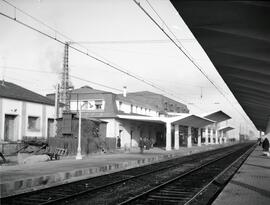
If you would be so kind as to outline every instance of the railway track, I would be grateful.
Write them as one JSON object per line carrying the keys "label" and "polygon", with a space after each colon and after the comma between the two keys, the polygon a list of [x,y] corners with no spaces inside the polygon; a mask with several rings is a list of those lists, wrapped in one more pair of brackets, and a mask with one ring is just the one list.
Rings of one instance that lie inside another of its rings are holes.
{"label": "railway track", "polygon": [[152,205],[160,204],[164,205],[179,204],[210,204],[216,197],[245,160],[254,149],[255,145],[247,150],[244,148],[220,158],[214,160],[189,171],[168,181],[153,188],[145,192],[131,198],[119,204],[121,205],[132,204],[154,204]]}
{"label": "railway track", "polygon": [[[112,187],[116,187],[124,184],[128,184],[129,181],[139,180],[146,181],[143,179],[151,178],[155,178],[155,176],[161,175],[169,170],[173,171],[179,174],[179,167],[181,168],[181,172],[186,172],[203,163],[204,164],[214,160],[214,158],[221,157],[225,154],[229,155],[228,154],[232,152],[231,150],[238,150],[241,145],[237,145],[233,146],[220,149],[192,155],[154,164],[110,174],[105,175],[80,181],[36,191],[29,193],[22,194],[15,196],[6,197],[1,199],[1,204],[50,204],[69,203],[75,199],[77,199],[81,196],[87,195],[87,197],[91,197],[94,193],[95,197],[99,191],[108,189],[112,189]],[[174,176],[172,173],[170,177]],[[130,203],[127,200],[126,203]],[[193,167],[190,165],[193,164]]]}

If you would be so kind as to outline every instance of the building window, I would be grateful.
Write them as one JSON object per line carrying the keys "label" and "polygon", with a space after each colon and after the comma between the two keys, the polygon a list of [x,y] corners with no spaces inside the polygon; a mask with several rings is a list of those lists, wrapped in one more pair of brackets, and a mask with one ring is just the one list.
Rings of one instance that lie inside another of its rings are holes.
{"label": "building window", "polygon": [[28,117],[28,130],[35,131],[40,131],[40,119],[39,117],[29,116]]}
{"label": "building window", "polygon": [[131,103],[131,113],[133,113],[133,105]]}
{"label": "building window", "polygon": [[173,112],[174,110],[174,105],[172,104],[170,104],[170,112]]}
{"label": "building window", "polygon": [[165,111],[169,110],[168,109],[168,103],[166,101],[164,104],[165,107],[164,108]]}
{"label": "building window", "polygon": [[95,100],[95,108],[98,109],[102,109],[102,103],[103,105],[102,100]]}
{"label": "building window", "polygon": [[82,110],[88,110],[88,103],[90,102],[86,101],[83,101],[81,107]]}
{"label": "building window", "polygon": [[119,101],[119,110],[122,110],[122,103],[123,102]]}

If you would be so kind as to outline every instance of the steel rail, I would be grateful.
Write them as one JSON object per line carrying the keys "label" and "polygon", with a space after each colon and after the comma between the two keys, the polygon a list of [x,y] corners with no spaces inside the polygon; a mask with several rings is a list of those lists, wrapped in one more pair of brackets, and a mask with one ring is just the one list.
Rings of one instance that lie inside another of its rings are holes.
{"label": "steel rail", "polygon": [[[84,194],[92,192],[95,192],[104,188],[106,188],[114,185],[123,183],[128,181],[134,179],[151,174],[165,170],[167,170],[171,168],[181,166],[180,164],[172,164],[174,165],[166,166],[162,168],[157,169],[148,171],[149,172],[144,172],[144,173],[133,176],[120,180],[116,181],[112,183],[107,184],[90,189],[75,193],[68,196],[64,196],[64,197],[53,200],[39,204],[42,205],[54,204],[57,202],[70,199],[71,198],[77,197]],[[191,159],[186,162],[185,163],[189,162],[194,160],[195,159]],[[233,151],[231,152],[229,152],[229,154],[233,153]],[[220,152],[216,153],[219,154],[219,153]],[[200,153],[195,153],[198,154]]]}
{"label": "steel rail", "polygon": [[[128,199],[118,204],[121,205],[125,205],[133,202],[137,200],[146,196],[152,192],[153,192],[169,184],[187,176],[212,164],[231,155],[232,154],[237,152],[240,150],[236,150],[226,154],[226,155],[220,157],[203,164],[198,167],[195,168],[190,170],[189,171],[182,174],[161,184],[150,189],[142,193]],[[250,150],[251,148],[247,149]]]}
{"label": "steel rail", "polygon": [[[232,147],[236,148],[240,145],[239,144],[231,146],[222,148],[208,151],[203,153],[197,153],[193,155],[185,156],[183,156],[187,158],[186,159],[180,157],[176,158],[166,161],[158,162],[150,165],[150,166],[157,165],[161,163],[165,164],[170,162],[174,164],[168,166],[168,165],[161,168],[152,170],[123,179],[115,181],[116,182],[108,183],[103,185],[88,189],[86,188],[85,190],[69,194],[68,196],[65,196],[64,193],[57,198],[52,200],[48,199],[44,199],[44,202],[39,202],[38,204],[42,205],[49,204],[54,204],[58,202],[81,196],[82,195],[88,193],[95,192],[104,188],[106,188],[114,185],[123,183],[133,179],[155,173],[175,167],[181,166],[184,164],[179,164],[179,161],[177,164],[177,160],[187,160],[182,163],[187,163],[191,161],[194,161],[194,157],[202,154],[207,155],[196,160],[200,161],[202,159],[207,159],[208,156],[209,158],[209,154],[212,155],[214,151],[216,155],[221,154],[222,149],[223,151],[227,151],[227,149]],[[64,185],[60,185],[56,187],[52,187],[42,190],[38,190],[33,193],[37,194],[39,192],[45,191],[48,189],[58,188],[61,187],[65,188]],[[117,174],[117,172],[113,173],[112,173],[92,178],[83,180],[82,181],[88,180],[92,180],[106,176],[106,175],[109,176],[113,174]],[[1,201],[10,198],[14,197],[12,196],[8,197],[5,197],[1,199]],[[235,151],[231,151],[226,153],[226,155],[232,154]],[[145,168],[149,165],[145,165],[145,166],[137,168],[138,170],[144,167]],[[129,170],[125,170],[121,172],[128,172],[133,170],[131,169]],[[21,195],[24,195],[31,194],[31,191],[30,193],[25,193]],[[189,159],[188,158],[188,157],[192,156],[193,158]],[[29,200],[31,200],[31,196],[30,195]]]}
{"label": "steel rail", "polygon": [[[256,148],[257,144],[257,143],[254,145],[239,157],[227,167],[212,180],[206,185],[190,199],[183,205],[188,205],[190,203],[204,191],[220,177],[223,175],[230,169],[238,162],[243,158],[246,159],[252,151]],[[240,165],[229,178],[230,179],[226,180],[227,182],[232,178],[234,174],[241,166],[245,161],[246,160],[243,160]],[[228,183],[226,183],[222,186],[223,187]],[[221,188],[220,192],[221,190],[224,188]]]}

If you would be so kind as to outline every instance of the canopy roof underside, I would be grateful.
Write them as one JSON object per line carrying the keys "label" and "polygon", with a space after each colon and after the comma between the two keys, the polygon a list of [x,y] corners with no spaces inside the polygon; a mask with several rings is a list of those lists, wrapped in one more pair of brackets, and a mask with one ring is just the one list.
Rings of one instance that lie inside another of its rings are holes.
{"label": "canopy roof underside", "polygon": [[228,132],[229,131],[235,129],[233,127],[229,126],[224,126],[226,127],[219,128],[218,131]]}
{"label": "canopy roof underside", "polygon": [[206,126],[214,123],[216,122],[209,119],[204,118],[197,115],[191,114],[187,114],[182,116],[169,118],[169,119],[171,123],[186,126],[191,126],[197,128],[205,127]]}
{"label": "canopy roof underside", "polygon": [[205,51],[212,62],[244,110],[259,130],[265,131],[270,113],[270,33],[270,2],[263,1],[182,1],[170,0]]}
{"label": "canopy roof underside", "polygon": [[145,122],[162,123],[169,123],[181,125],[186,126],[191,126],[197,128],[199,128],[215,123],[215,121],[201,117],[197,115],[191,114],[182,114],[184,115],[173,117],[156,117],[144,116],[124,115],[118,115],[117,117],[121,119],[124,119],[133,120]]}
{"label": "canopy roof underside", "polygon": [[203,117],[209,119],[213,121],[220,122],[231,119],[231,117],[222,111],[221,110],[213,112],[203,115]]}

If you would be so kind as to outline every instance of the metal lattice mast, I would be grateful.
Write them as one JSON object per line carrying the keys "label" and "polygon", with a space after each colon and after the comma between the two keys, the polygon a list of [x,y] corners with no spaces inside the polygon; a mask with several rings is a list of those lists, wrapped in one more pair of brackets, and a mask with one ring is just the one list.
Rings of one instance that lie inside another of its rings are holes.
{"label": "metal lattice mast", "polygon": [[68,63],[69,59],[69,43],[67,42],[66,41],[64,51],[63,68],[61,83],[61,91],[60,100],[64,105],[63,111],[69,111],[70,109],[70,99],[69,90],[71,86],[69,84],[69,67]]}

